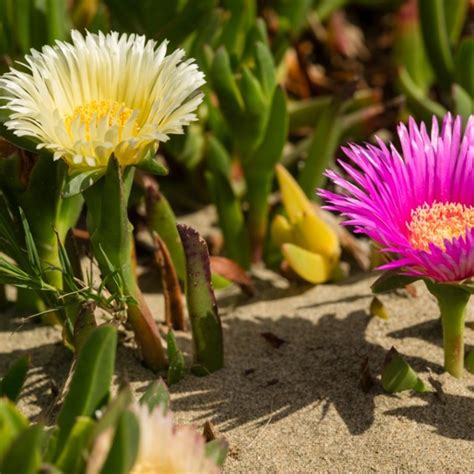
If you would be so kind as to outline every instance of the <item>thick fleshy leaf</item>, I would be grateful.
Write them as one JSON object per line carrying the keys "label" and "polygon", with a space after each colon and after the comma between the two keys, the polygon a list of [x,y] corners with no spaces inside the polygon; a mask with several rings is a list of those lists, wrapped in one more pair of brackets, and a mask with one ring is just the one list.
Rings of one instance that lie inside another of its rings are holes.
{"label": "thick fleshy leaf", "polygon": [[22,356],[13,363],[9,368],[7,372],[1,380],[0,383],[0,397],[5,396],[14,402],[18,399],[22,388],[26,379],[30,364],[30,356]]}
{"label": "thick fleshy leaf", "polygon": [[313,210],[310,202],[301,188],[284,166],[278,164],[276,168],[276,173],[280,189],[283,205],[287,213],[290,223],[293,223],[300,219],[304,213],[311,213]]}
{"label": "thick fleshy leaf", "polygon": [[95,425],[92,436],[93,441],[97,439],[99,435],[112,429],[116,426],[121,415],[134,401],[132,392],[129,386],[126,386],[121,389],[117,396],[111,400],[108,404],[102,411],[102,415]]}
{"label": "thick fleshy leaf", "polygon": [[138,451],[140,432],[140,427],[136,415],[129,410],[125,410],[120,416],[109,453],[105,462],[100,472],[104,474],[112,473],[117,474],[128,474],[132,468],[136,458]]}
{"label": "thick fleshy leaf", "polygon": [[251,279],[244,269],[235,262],[225,257],[217,256],[210,256],[210,265],[213,276],[217,274],[225,278],[225,280],[235,283],[240,286],[243,291],[249,295],[253,295],[255,292],[255,288]]}
{"label": "thick fleshy leaf", "polygon": [[131,405],[134,401],[132,391],[127,385],[119,393],[108,405],[100,418],[95,425],[91,437],[92,441],[88,451],[87,465],[85,472],[90,473],[99,473],[107,458],[116,428],[122,415]]}
{"label": "thick fleshy leaf", "polygon": [[220,105],[229,123],[235,123],[235,119],[239,119],[244,107],[243,99],[235,81],[231,67],[229,56],[224,48],[219,48],[214,57],[211,72],[211,78],[215,89],[219,98]]}
{"label": "thick fleshy leaf", "polygon": [[466,355],[465,360],[465,368],[472,374],[474,374],[474,350],[470,350]]}
{"label": "thick fleshy leaf", "polygon": [[450,41],[452,45],[456,45],[462,32],[465,25],[466,18],[468,14],[469,10],[469,2],[465,0],[445,0],[445,4],[446,24]]}
{"label": "thick fleshy leaf", "polygon": [[314,284],[325,283],[330,279],[332,272],[332,267],[328,259],[318,254],[309,251],[290,243],[287,243],[282,245],[282,253],[285,259],[293,270],[302,278],[307,281]]}
{"label": "thick fleshy leaf", "polygon": [[457,51],[455,64],[456,64],[455,74],[456,80],[467,93],[468,93],[472,100],[474,100],[474,38],[471,36],[463,39]]}
{"label": "thick fleshy leaf", "polygon": [[227,288],[231,286],[232,286],[233,282],[216,273],[212,273],[211,276],[211,281],[212,285],[215,290],[219,290]]}
{"label": "thick fleshy leaf", "polygon": [[65,185],[62,191],[63,198],[71,197],[81,193],[91,186],[102,177],[105,173],[105,169],[98,170],[94,169],[93,170],[83,171],[71,175],[67,177]]}
{"label": "thick fleshy leaf", "polygon": [[259,177],[273,176],[274,168],[280,160],[283,149],[287,139],[288,129],[288,115],[286,107],[286,96],[281,87],[277,87],[274,92],[269,113],[269,117],[264,134],[259,142],[259,146],[252,155],[249,155],[249,160],[244,155],[243,159],[246,177],[256,179]]}
{"label": "thick fleshy leaf", "polygon": [[382,384],[385,391],[391,393],[399,392],[407,390],[413,390],[420,393],[426,392],[430,390],[406,361],[401,356],[393,346],[388,353],[385,359],[382,375]]}
{"label": "thick fleshy leaf", "polygon": [[279,247],[285,243],[291,242],[293,239],[293,232],[292,227],[286,217],[278,213],[273,220],[271,226],[271,236],[274,243]]}
{"label": "thick fleshy leaf", "polygon": [[173,332],[171,327],[168,332],[167,339],[167,349],[169,365],[168,370],[167,381],[169,386],[178,382],[184,377],[186,373],[186,369],[184,357],[182,352],[179,348],[177,344],[176,339]]}
{"label": "thick fleshy leaf", "polygon": [[231,159],[222,144],[214,137],[209,137],[207,157],[209,170],[206,176],[211,197],[217,209],[219,221],[219,225],[222,230],[224,238],[224,243],[226,256],[235,261],[244,268],[248,268],[250,263],[250,254],[248,238],[243,215],[241,204],[234,191],[229,179]]}
{"label": "thick fleshy leaf", "polygon": [[396,17],[396,21],[395,28],[394,61],[396,65],[404,65],[413,81],[418,86],[421,91],[426,92],[429,88],[433,80],[433,71],[431,67],[426,54],[420,27],[416,2],[406,2],[401,7]]}
{"label": "thick fleshy leaf", "polygon": [[428,122],[430,121],[433,115],[442,118],[446,113],[446,109],[440,104],[431,99],[414,83],[407,70],[402,66],[399,71],[399,83],[401,91],[406,97],[408,106],[413,113],[419,118]]}
{"label": "thick fleshy leaf", "polygon": [[186,294],[189,315],[193,334],[194,362],[192,371],[198,375],[205,375],[223,367],[224,360],[223,345],[223,337],[221,323],[218,313],[215,297],[211,284],[211,276],[208,250],[206,242],[202,239],[197,231],[190,227],[179,224],[178,228],[183,244],[186,257],[187,267]]}
{"label": "thick fleshy leaf", "polygon": [[324,183],[324,170],[332,167],[335,153],[337,149],[342,131],[342,123],[340,116],[342,102],[336,97],[321,114],[314,130],[308,151],[308,155],[299,176],[298,181],[305,194],[311,198],[315,197],[316,189]]}
{"label": "thick fleshy leaf", "polygon": [[274,90],[275,90],[276,82],[275,66],[271,52],[267,45],[262,42],[257,42],[255,46],[256,75],[262,87],[263,91],[267,97],[270,97]]}
{"label": "thick fleshy leaf", "polygon": [[331,102],[332,98],[329,94],[323,96],[313,97],[308,99],[291,101],[288,103],[289,123],[289,128],[290,132],[294,132],[301,128],[312,127],[319,119],[322,113]]}
{"label": "thick fleshy leaf", "polygon": [[185,276],[185,261],[183,247],[176,226],[176,217],[166,197],[156,188],[149,186],[147,190],[146,200],[147,222],[148,227],[152,233],[156,232],[166,245],[170,255],[177,274],[180,280],[184,282]]}
{"label": "thick fleshy leaf", "polygon": [[224,45],[231,55],[240,58],[242,54],[250,27],[254,24],[256,16],[256,4],[254,0],[227,0],[224,4],[227,16],[226,21],[222,28],[220,43]]}
{"label": "thick fleshy leaf", "polygon": [[43,435],[43,428],[41,424],[35,424],[23,431],[19,435],[11,445],[0,466],[0,471],[3,474],[38,474],[41,463],[41,446]]}
{"label": "thick fleshy leaf", "polygon": [[212,460],[215,464],[219,466],[223,466],[228,453],[229,447],[227,441],[222,438],[218,438],[207,443],[205,448],[206,452],[206,457]]}
{"label": "thick fleshy leaf", "polygon": [[109,392],[114,368],[117,338],[116,331],[112,326],[103,326],[96,329],[89,337],[85,343],[79,355],[69,389],[58,417],[59,432],[56,452],[56,456],[60,455],[64,447],[78,416],[93,416],[94,412],[105,402]]}
{"label": "thick fleshy leaf", "polygon": [[169,392],[167,386],[161,378],[149,384],[144,393],[140,399],[140,404],[146,404],[151,412],[159,405],[163,406],[164,410],[168,410],[170,402],[170,397]]}
{"label": "thick fleshy leaf", "polygon": [[165,166],[155,159],[155,156],[149,155],[136,165],[137,168],[154,175],[162,176],[166,176],[169,172]]}
{"label": "thick fleshy leaf", "polygon": [[10,400],[6,398],[0,398],[0,466],[1,466],[3,458],[12,443],[22,432],[28,428],[28,421]]}
{"label": "thick fleshy leaf", "polygon": [[454,70],[454,61],[451,49],[446,21],[445,4],[445,0],[419,0],[418,3],[421,26],[426,51],[435,72],[436,76],[442,87],[448,88],[451,82]]}
{"label": "thick fleshy leaf", "polygon": [[339,240],[336,234],[329,225],[317,216],[314,212],[306,213],[298,220],[293,224],[293,243],[306,249],[312,252],[322,254],[330,260],[335,263],[339,257],[340,253],[340,247]]}
{"label": "thick fleshy leaf", "polygon": [[401,289],[410,284],[418,280],[419,278],[411,276],[404,275],[400,275],[396,270],[384,272],[372,285],[371,289],[373,293],[377,294],[390,292],[399,289]]}
{"label": "thick fleshy leaf", "polygon": [[379,319],[388,320],[389,316],[385,307],[381,300],[376,297],[373,297],[370,305],[369,312],[371,316],[381,318]]}
{"label": "thick fleshy leaf", "polygon": [[[452,95],[453,97],[455,110],[458,115],[462,116],[466,123],[469,118],[474,112],[474,96],[470,96],[462,87],[457,84],[453,84],[452,91]],[[474,62],[473,65],[474,68]]]}
{"label": "thick fleshy leaf", "polygon": [[66,445],[56,463],[56,465],[62,472],[74,474],[83,472],[85,461],[85,456],[88,450],[95,423],[91,418],[82,416],[77,418],[75,423],[71,431]]}

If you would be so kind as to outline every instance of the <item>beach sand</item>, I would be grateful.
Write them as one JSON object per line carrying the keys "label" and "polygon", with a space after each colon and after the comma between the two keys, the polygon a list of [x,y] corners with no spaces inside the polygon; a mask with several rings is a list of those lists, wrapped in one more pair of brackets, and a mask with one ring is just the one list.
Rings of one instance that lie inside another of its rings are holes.
{"label": "beach sand", "polygon": [[[474,376],[466,372],[460,381],[442,372],[441,330],[435,301],[421,285],[417,286],[417,296],[390,294],[382,298],[390,317],[387,321],[369,316],[371,275],[361,275],[337,285],[306,286],[289,284],[285,279],[271,272],[260,270],[254,275],[257,291],[255,297],[244,296],[237,287],[221,291],[218,298],[225,339],[225,368],[209,376],[200,378],[190,375],[171,388],[172,406],[178,420],[200,426],[210,420],[230,444],[230,453],[224,469],[227,473],[401,472],[474,472]],[[34,420],[44,419],[55,398],[54,394],[67,376],[71,355],[60,343],[60,332],[56,329],[29,322],[22,326],[9,313],[0,317],[0,374],[21,354],[31,354],[32,366],[19,407]],[[427,382],[432,384],[437,391],[420,395],[412,392],[390,395],[383,393],[379,376],[385,355],[393,345]],[[138,395],[157,376],[142,366],[128,337],[123,334],[117,357],[116,381],[129,380]],[[376,383],[367,394],[360,387],[360,368],[367,356]],[[149,292],[146,296],[156,315],[163,315],[162,297]],[[189,359],[191,347],[189,334],[177,332],[178,341]],[[474,347],[474,330],[466,328],[466,341],[469,349]],[[153,272],[142,276],[143,281],[153,282],[159,276]],[[473,320],[472,308],[469,308],[469,322]]]}

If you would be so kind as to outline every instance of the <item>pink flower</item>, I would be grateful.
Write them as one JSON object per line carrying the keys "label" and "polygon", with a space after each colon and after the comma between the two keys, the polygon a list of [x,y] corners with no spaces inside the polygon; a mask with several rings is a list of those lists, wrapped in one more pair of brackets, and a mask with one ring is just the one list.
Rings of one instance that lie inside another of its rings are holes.
{"label": "pink flower", "polygon": [[404,274],[429,278],[441,282],[455,282],[474,277],[474,116],[470,116],[463,135],[460,116],[453,121],[451,114],[446,114],[440,134],[437,120],[433,119],[430,136],[423,122],[420,126],[410,117],[408,128],[401,123],[397,129],[402,151],[401,155],[392,144],[388,147],[378,138],[376,146],[368,144],[364,146],[351,145],[343,150],[352,163],[338,162],[351,179],[346,179],[335,172],[327,170],[326,175],[344,191],[340,194],[321,189],[318,194],[328,201],[327,209],[340,212],[347,217],[345,224],[354,226],[356,232],[365,234],[381,245],[383,251],[391,254],[391,261],[380,269],[398,269]]}

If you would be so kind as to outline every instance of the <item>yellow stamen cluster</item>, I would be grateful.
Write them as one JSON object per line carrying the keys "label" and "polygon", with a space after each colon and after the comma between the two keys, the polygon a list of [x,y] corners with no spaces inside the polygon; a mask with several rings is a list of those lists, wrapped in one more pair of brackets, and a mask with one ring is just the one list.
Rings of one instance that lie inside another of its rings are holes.
{"label": "yellow stamen cluster", "polygon": [[441,249],[445,250],[445,240],[449,241],[464,236],[468,230],[474,227],[474,207],[451,202],[443,203],[435,202],[431,205],[425,204],[414,209],[411,214],[411,220],[408,224],[409,238],[410,242],[414,248],[422,250],[429,251],[429,244],[433,244]]}
{"label": "yellow stamen cluster", "polygon": [[[80,124],[85,127],[86,139],[89,141],[91,137],[91,127],[97,127],[102,119],[107,118],[107,122],[108,126],[117,125],[120,141],[122,138],[123,130],[127,122],[133,114],[133,110],[125,106],[125,104],[116,101],[102,100],[94,100],[86,104],[76,107],[71,115],[66,116],[64,120],[68,133],[73,136],[72,125],[75,120],[79,118]],[[131,132],[134,137],[139,133],[139,126],[135,121]]]}

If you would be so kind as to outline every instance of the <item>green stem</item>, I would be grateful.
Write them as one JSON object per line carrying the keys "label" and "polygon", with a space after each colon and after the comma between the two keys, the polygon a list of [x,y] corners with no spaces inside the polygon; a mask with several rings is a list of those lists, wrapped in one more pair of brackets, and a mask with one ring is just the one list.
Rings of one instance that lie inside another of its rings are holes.
{"label": "green stem", "polygon": [[462,376],[464,365],[464,332],[466,309],[471,294],[456,285],[426,282],[428,289],[437,299],[440,310],[443,330],[444,358],[444,364],[445,370],[458,379]]}
{"label": "green stem", "polygon": [[132,263],[132,247],[133,237],[132,226],[128,219],[127,212],[127,204],[133,180],[134,168],[129,168],[122,170],[116,158],[111,157],[105,176],[83,193],[88,207],[87,224],[90,232],[93,249],[103,277],[107,276],[112,270],[120,274],[122,285],[118,285],[109,277],[107,287],[112,294],[120,294],[132,297],[136,302],[127,305],[128,320],[131,325],[144,362],[154,371],[166,367],[166,360],[158,329],[151,312],[142,295],[137,283]]}
{"label": "green stem", "polygon": [[247,186],[247,199],[249,206],[247,225],[251,247],[251,256],[253,264],[261,261],[263,253],[263,249],[268,225],[268,217],[269,213],[268,198],[271,188],[273,173],[262,177],[246,176]]}

